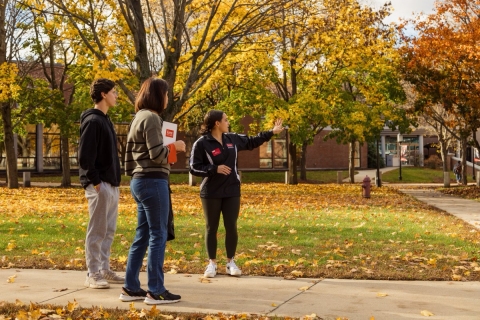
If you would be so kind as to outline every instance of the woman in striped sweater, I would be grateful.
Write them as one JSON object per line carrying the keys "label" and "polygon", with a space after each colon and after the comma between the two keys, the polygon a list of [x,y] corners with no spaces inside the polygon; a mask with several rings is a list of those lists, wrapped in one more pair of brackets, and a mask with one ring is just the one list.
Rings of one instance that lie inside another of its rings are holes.
{"label": "woman in striped sweater", "polygon": [[[119,300],[126,301],[143,300],[148,304],[158,304],[178,302],[181,297],[166,290],[164,283],[163,265],[167,236],[167,224],[170,205],[168,183],[170,164],[176,162],[176,152],[185,152],[185,143],[179,140],[169,145],[163,144],[162,127],[163,121],[160,116],[167,104],[168,100],[167,94],[168,86],[167,82],[158,78],[149,78],[142,85],[135,102],[135,116],[131,123],[127,137],[127,147],[125,159],[125,166],[126,174],[132,177],[130,185],[132,195],[137,204],[138,220],[135,238],[131,246],[128,258],[125,283]],[[148,252],[147,270],[148,280],[148,292],[140,288],[139,274],[147,248]]]}

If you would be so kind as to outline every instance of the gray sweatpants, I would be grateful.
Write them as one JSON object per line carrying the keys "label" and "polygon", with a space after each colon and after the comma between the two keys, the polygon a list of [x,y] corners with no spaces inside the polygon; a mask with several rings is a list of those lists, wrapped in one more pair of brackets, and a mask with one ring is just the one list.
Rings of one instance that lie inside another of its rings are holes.
{"label": "gray sweatpants", "polygon": [[89,274],[97,272],[101,270],[109,270],[109,263],[110,251],[116,229],[118,213],[119,191],[119,187],[112,187],[109,183],[101,182],[100,189],[98,193],[91,183],[85,190],[85,195],[88,201],[89,215],[90,219],[88,224],[85,245],[86,263]]}

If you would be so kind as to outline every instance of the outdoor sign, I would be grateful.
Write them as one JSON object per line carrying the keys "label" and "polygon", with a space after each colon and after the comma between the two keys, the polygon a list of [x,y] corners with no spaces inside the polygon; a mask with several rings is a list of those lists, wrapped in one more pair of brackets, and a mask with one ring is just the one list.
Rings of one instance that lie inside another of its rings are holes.
{"label": "outdoor sign", "polygon": [[162,133],[164,142],[165,146],[166,145],[170,144],[176,141],[177,129],[177,124],[165,121],[163,121]]}

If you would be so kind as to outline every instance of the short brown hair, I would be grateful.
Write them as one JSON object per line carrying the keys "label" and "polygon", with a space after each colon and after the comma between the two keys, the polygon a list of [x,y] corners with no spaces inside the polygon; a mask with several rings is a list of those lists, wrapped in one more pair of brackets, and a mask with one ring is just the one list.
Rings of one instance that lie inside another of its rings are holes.
{"label": "short brown hair", "polygon": [[155,111],[159,114],[161,114],[165,107],[166,96],[168,91],[168,84],[165,80],[158,78],[151,77],[147,79],[142,85],[136,97],[135,104],[135,112],[144,109],[149,109]]}
{"label": "short brown hair", "polygon": [[104,78],[101,78],[97,79],[91,84],[90,89],[90,95],[94,103],[96,104],[102,101],[103,100],[102,93],[107,93],[112,90],[115,86],[115,82],[111,80]]}

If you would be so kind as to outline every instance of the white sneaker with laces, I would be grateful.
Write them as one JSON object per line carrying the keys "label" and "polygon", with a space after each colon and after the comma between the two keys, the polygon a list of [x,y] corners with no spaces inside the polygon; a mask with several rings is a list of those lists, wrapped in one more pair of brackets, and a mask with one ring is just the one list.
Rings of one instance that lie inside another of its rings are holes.
{"label": "white sneaker with laces", "polygon": [[233,258],[231,261],[227,263],[226,268],[227,275],[228,274],[234,276],[240,276],[242,272],[241,271],[237,266],[234,261]]}
{"label": "white sneaker with laces", "polygon": [[103,278],[100,272],[95,272],[97,273],[88,274],[85,281],[84,286],[87,287],[95,289],[105,289],[110,287],[109,283]]}
{"label": "white sneaker with laces", "polygon": [[204,277],[207,278],[211,278],[215,277],[217,271],[217,267],[216,264],[210,263],[209,263],[204,273]]}

